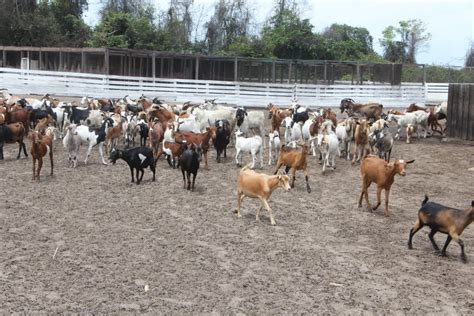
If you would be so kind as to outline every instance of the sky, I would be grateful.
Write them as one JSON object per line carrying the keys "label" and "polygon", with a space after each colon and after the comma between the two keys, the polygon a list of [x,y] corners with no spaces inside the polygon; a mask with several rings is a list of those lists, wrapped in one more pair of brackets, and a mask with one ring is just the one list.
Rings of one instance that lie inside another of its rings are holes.
{"label": "sky", "polygon": [[[418,63],[442,65],[463,66],[465,59],[466,53],[474,42],[474,0],[335,0],[300,0],[300,6],[303,18],[308,18],[314,27],[314,32],[320,32],[333,23],[346,24],[355,27],[364,27],[368,29],[373,38],[374,49],[382,55],[382,49],[379,43],[383,29],[390,25],[397,26],[400,20],[419,19],[425,22],[428,31],[432,37],[427,46],[422,49],[416,56]],[[271,14],[275,0],[247,0],[256,23],[253,29],[258,29]],[[193,8],[197,15],[202,14],[202,25],[213,13],[213,7],[217,0],[194,0]],[[85,16],[85,21],[91,25],[95,25],[99,19],[100,0],[89,0],[89,9]],[[150,0],[158,10],[165,10],[170,1],[156,0]],[[201,27],[198,34],[204,34]]]}

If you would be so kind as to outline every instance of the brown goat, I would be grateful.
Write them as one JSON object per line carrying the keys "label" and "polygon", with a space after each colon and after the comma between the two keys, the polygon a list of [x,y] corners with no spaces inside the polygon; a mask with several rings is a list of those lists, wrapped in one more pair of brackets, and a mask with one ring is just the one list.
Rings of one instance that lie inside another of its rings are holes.
{"label": "brown goat", "polygon": [[157,159],[159,159],[162,154],[164,153],[167,155],[167,159],[168,163],[171,167],[176,168],[176,160],[178,160],[178,168],[179,166],[179,158],[184,151],[187,147],[187,143],[181,142],[175,142],[163,141],[162,144],[162,149],[158,155]]}
{"label": "brown goat", "polygon": [[175,132],[175,138],[176,142],[186,142],[189,144],[193,144],[200,145],[202,149],[202,153],[204,156],[205,164],[205,168],[208,168],[208,152],[210,145],[209,143],[211,139],[215,140],[216,136],[216,127],[212,126],[213,127],[208,127],[204,133],[182,132]]}
{"label": "brown goat", "polygon": [[305,144],[298,146],[301,148],[294,148],[287,146],[282,146],[279,155],[276,168],[273,174],[277,174],[281,166],[286,165],[286,173],[290,168],[292,172],[292,177],[291,188],[294,188],[295,179],[295,175],[297,170],[303,170],[305,175],[306,184],[307,192],[311,194],[311,189],[308,180],[307,156],[308,152],[308,146]]}
{"label": "brown goat", "polygon": [[[463,210],[452,208],[433,202],[428,202],[428,196],[426,195],[418,214],[418,218],[414,226],[410,231],[408,243],[408,248],[412,250],[412,239],[415,233],[421,229],[425,225],[431,228],[429,238],[434,248],[440,256],[446,256],[446,249],[453,238],[461,247],[461,258],[463,262],[467,262],[464,250],[464,243],[459,237],[467,226],[469,226],[474,220],[474,201],[471,201],[471,207]],[[444,246],[441,252],[433,237],[438,231],[448,235]]]}
{"label": "brown goat", "polygon": [[19,151],[17,157],[18,160],[21,155],[21,150],[23,149],[24,154],[27,158],[28,156],[26,149],[26,146],[24,142],[24,138],[27,133],[26,127],[20,122],[9,124],[4,124],[0,125],[0,160],[3,160],[3,147],[4,143],[19,143]]}
{"label": "brown goat", "polygon": [[285,118],[292,115],[291,111],[287,109],[283,110],[279,109],[277,106],[270,103],[267,108],[269,112],[269,117],[271,120],[271,132],[275,131],[275,130],[279,132],[280,134],[280,127],[284,118]]}
{"label": "brown goat", "polygon": [[118,139],[123,135],[123,123],[119,122],[117,126],[111,127],[110,127],[106,130],[105,149],[106,154],[108,155],[112,147],[116,147]]}
{"label": "brown goat", "polygon": [[355,101],[349,98],[341,100],[340,109],[342,114],[345,110],[351,117],[354,113],[358,113],[364,116],[368,119],[378,120],[381,116],[383,109],[383,105],[378,103],[371,103],[365,104],[355,103]]}
{"label": "brown goat", "polygon": [[[54,165],[53,160],[53,135],[47,132],[46,135],[42,135],[39,131],[34,131],[31,135],[32,144],[30,152],[32,156],[33,166],[33,180],[37,180],[40,181],[40,173],[43,163],[43,157],[48,154],[50,159],[51,167],[51,176],[53,176],[53,169]],[[38,166],[36,170],[36,161],[38,161]]]}
{"label": "brown goat", "polygon": [[368,144],[368,124],[367,120],[363,119],[362,119],[357,122],[356,121],[356,126],[354,134],[354,135],[353,158],[351,162],[353,166],[357,160],[357,163],[362,158],[364,151]]}
{"label": "brown goat", "polygon": [[153,150],[154,157],[155,161],[157,160],[160,154],[161,148],[160,149],[160,144],[163,140],[164,136],[164,130],[162,125],[159,121],[158,119],[154,119],[154,121],[148,123],[149,129],[149,140],[150,146]]}
{"label": "brown goat", "polygon": [[[401,160],[395,160],[394,162],[388,163],[386,161],[375,156],[366,156],[362,161],[360,167],[360,171],[362,183],[361,184],[362,188],[358,206],[362,208],[362,200],[364,196],[369,209],[375,210],[381,205],[381,191],[385,189],[385,208],[384,212],[385,216],[389,216],[389,212],[388,207],[390,190],[393,183],[395,175],[398,174],[402,176],[406,176],[406,168],[407,164],[413,163],[414,160],[407,161]],[[368,198],[368,189],[372,182],[376,183],[377,187],[377,203],[373,208],[371,205]],[[366,153],[368,153],[368,149]]]}

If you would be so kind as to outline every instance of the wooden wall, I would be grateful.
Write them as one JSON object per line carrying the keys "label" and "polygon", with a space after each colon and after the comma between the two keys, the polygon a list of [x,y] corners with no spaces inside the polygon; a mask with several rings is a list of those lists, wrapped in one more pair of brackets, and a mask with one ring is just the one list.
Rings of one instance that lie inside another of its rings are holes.
{"label": "wooden wall", "polygon": [[448,91],[448,108],[447,123],[448,135],[449,137],[458,138],[466,140],[474,140],[474,84],[450,84]]}

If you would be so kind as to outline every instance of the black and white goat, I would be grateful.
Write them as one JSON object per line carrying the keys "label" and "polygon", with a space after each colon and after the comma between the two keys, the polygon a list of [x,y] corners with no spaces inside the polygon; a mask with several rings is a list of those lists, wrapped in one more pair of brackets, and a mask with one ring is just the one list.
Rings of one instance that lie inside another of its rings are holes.
{"label": "black and white goat", "polygon": [[[123,159],[128,165],[130,169],[132,181],[131,182],[135,182],[134,175],[134,170],[136,170],[136,184],[138,185],[142,181],[144,173],[144,169],[149,167],[153,174],[152,181],[155,181],[155,161],[153,155],[153,150],[148,147],[137,147],[125,150],[122,150],[114,148],[111,150],[109,158],[114,165],[118,159]],[[141,175],[138,173],[141,172]]]}

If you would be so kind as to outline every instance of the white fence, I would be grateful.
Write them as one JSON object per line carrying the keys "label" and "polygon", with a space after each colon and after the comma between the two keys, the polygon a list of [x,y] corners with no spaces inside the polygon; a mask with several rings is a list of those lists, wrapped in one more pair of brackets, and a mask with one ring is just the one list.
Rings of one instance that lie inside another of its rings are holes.
{"label": "white fence", "polygon": [[439,101],[438,99],[430,99],[426,96],[447,99],[447,84],[436,85],[433,89],[431,85],[413,84],[404,84],[400,86],[382,85],[321,85],[260,83],[167,79],[140,77],[109,76],[92,74],[0,68],[0,88],[7,89],[16,94],[42,94],[49,93],[53,95],[76,96],[86,96],[118,98],[128,95],[132,97],[137,97],[142,94],[152,97],[157,96],[164,100],[181,102],[188,101],[201,101],[205,98],[217,98],[219,102],[258,107],[266,106],[270,102],[280,105],[288,105],[295,96],[301,104],[312,106],[338,106],[343,98],[350,97],[359,102],[376,101],[388,106],[405,106],[410,103],[415,102],[425,103]]}

